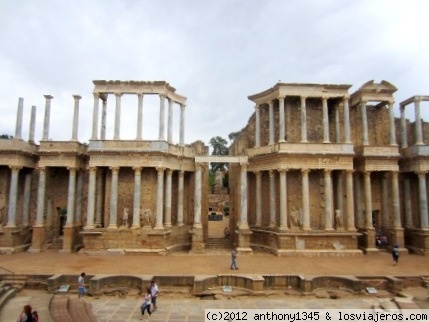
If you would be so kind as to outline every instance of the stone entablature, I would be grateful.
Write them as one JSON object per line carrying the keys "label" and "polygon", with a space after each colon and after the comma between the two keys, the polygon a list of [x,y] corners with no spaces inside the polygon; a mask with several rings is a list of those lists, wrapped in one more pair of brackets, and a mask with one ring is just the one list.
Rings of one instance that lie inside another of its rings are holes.
{"label": "stone entablature", "polygon": [[35,145],[24,141],[20,139],[0,139],[0,152],[1,154],[10,153],[17,153],[23,155],[37,155],[38,151],[38,147]]}
{"label": "stone entablature", "polygon": [[357,91],[350,96],[350,106],[355,106],[362,102],[373,102],[371,101],[379,102],[379,105],[382,106],[386,105],[390,102],[393,102],[393,93],[397,91],[397,88],[390,83],[384,80],[380,83],[376,83],[372,80],[366,83],[360,87]]}
{"label": "stone entablature", "polygon": [[360,157],[371,157],[384,158],[382,157],[389,158],[396,158],[396,159],[400,158],[400,155],[398,146],[359,146],[355,147],[355,149],[356,154]]}
{"label": "stone entablature", "polygon": [[319,155],[354,155],[353,144],[330,144],[304,143],[295,143],[283,142],[277,144],[247,149],[247,154],[250,158],[255,156],[262,155],[270,153],[292,154]]}
{"label": "stone entablature", "polygon": [[87,145],[82,143],[74,142],[66,141],[68,142],[60,141],[41,141],[38,151],[39,154],[66,154],[83,155],[87,154]]}

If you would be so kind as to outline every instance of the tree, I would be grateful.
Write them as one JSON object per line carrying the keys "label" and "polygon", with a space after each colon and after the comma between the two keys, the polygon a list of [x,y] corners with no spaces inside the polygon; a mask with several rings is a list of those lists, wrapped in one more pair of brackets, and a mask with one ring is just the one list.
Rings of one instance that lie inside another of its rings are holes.
{"label": "tree", "polygon": [[1,134],[0,137],[0,139],[13,139],[13,136],[11,135],[5,134]]}
{"label": "tree", "polygon": [[[226,155],[228,155],[228,151],[227,142],[223,137],[217,136],[210,139],[209,143],[213,149],[212,154],[213,155],[221,156]],[[228,167],[226,163],[219,163],[213,162],[209,165],[211,165],[211,170],[215,173],[218,169],[223,170]]]}

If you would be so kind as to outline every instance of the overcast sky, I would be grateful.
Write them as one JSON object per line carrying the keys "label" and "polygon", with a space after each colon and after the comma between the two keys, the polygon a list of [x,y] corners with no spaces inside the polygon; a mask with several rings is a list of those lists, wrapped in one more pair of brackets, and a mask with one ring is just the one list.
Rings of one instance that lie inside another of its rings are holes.
{"label": "overcast sky", "polygon": [[[132,0],[14,1],[0,0],[0,134],[15,135],[16,114],[19,96],[24,98],[23,139],[28,140],[31,105],[37,106],[36,141],[42,139],[45,102],[43,94],[52,94],[50,140],[69,140],[72,134],[73,94],[81,94],[79,130],[79,141],[87,143],[91,135],[93,100],[93,80],[166,80],[180,94],[187,97],[185,141],[189,143],[201,138],[208,146],[210,138],[217,135],[227,138],[229,133],[243,129],[254,110],[254,106],[247,96],[266,90],[278,82],[309,83],[351,84],[350,94],[369,80],[380,81],[387,80],[399,89],[395,94],[395,115],[399,116],[398,103],[414,95],[429,95],[429,0],[218,0],[168,0],[158,1]],[[135,139],[136,133],[137,96],[125,95],[122,100],[121,139]],[[159,100],[158,96],[144,96],[143,138],[158,139]],[[107,139],[113,138],[114,96],[109,96]],[[174,105],[174,139],[178,143],[179,107]],[[422,104],[424,119],[429,122],[429,105]]]}

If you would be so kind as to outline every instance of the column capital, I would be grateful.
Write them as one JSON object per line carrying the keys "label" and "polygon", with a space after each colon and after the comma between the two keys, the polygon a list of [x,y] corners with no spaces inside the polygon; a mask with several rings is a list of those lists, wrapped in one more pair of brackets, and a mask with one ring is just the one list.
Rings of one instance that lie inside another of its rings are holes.
{"label": "column capital", "polygon": [[169,168],[167,169],[166,170],[167,175],[171,175],[173,172],[173,170]]}
{"label": "column capital", "polygon": [[327,101],[329,97],[327,96],[322,96],[322,101]]}
{"label": "column capital", "polygon": [[144,93],[137,93],[137,95],[139,99],[143,99],[144,95]]}
{"label": "column capital", "polygon": [[184,110],[186,106],[186,104],[179,103],[181,110]]}
{"label": "column capital", "polygon": [[202,170],[203,166],[203,164],[198,162],[196,162],[195,165],[195,170],[198,170],[196,169]]}
{"label": "column capital", "polygon": [[422,102],[422,97],[420,96],[416,96],[414,99],[414,103],[416,104],[420,104],[421,100]]}
{"label": "column capital", "polygon": [[118,170],[121,168],[117,167],[109,167],[109,169],[113,172],[111,173],[115,173],[116,171],[116,173],[120,171]]}
{"label": "column capital", "polygon": [[366,170],[364,170],[363,173],[365,175],[371,175],[372,171]]}
{"label": "column capital", "polygon": [[73,172],[71,171],[75,172],[77,171],[76,167],[67,167],[67,170],[71,172]]}
{"label": "column capital", "polygon": [[347,172],[345,173],[350,174],[352,174],[356,171],[352,169],[349,169],[345,171]]}
{"label": "column capital", "polygon": [[164,94],[159,94],[160,99],[163,101],[164,101],[167,96]]}
{"label": "column capital", "polygon": [[302,96],[304,95],[300,96],[301,103],[302,102],[304,102],[304,104],[307,98],[307,96]]}
{"label": "column capital", "polygon": [[287,168],[282,168],[277,170],[279,171],[277,172],[282,173],[286,173],[290,170]]}
{"label": "column capital", "polygon": [[330,175],[332,173],[332,169],[324,169],[324,172],[325,176]]}
{"label": "column capital", "polygon": [[22,169],[22,167],[20,166],[13,165],[8,167],[13,171],[18,171]]}
{"label": "column capital", "polygon": [[306,169],[301,169],[301,171],[303,174],[307,174],[312,170],[308,168],[304,168]]}
{"label": "column capital", "polygon": [[345,100],[349,100],[350,98],[350,96],[348,95],[344,95],[343,98]]}
{"label": "column capital", "polygon": [[134,167],[132,168],[136,173],[137,174],[141,174],[141,170],[142,172],[143,167]]}
{"label": "column capital", "polygon": [[270,177],[274,177],[275,175],[275,170],[269,170],[269,175]]}
{"label": "column capital", "polygon": [[39,172],[46,172],[46,167],[44,166],[40,166],[37,168]]}
{"label": "column capital", "polygon": [[257,170],[252,172],[256,175],[255,176],[259,177],[257,176],[261,176],[261,171]]}
{"label": "column capital", "polygon": [[388,103],[389,106],[393,106],[395,102],[394,100],[389,100]]}
{"label": "column capital", "polygon": [[284,100],[286,96],[287,95],[279,95],[278,98],[279,102],[281,100]]}
{"label": "column capital", "polygon": [[79,96],[81,95],[75,94],[71,96],[76,100],[79,100],[83,97]]}
{"label": "column capital", "polygon": [[48,101],[49,101],[54,98],[53,96],[48,94],[49,95],[44,95],[45,99]]}
{"label": "column capital", "polygon": [[178,175],[179,173],[179,177],[183,177],[185,173],[185,171],[183,170],[179,170]]}
{"label": "column capital", "polygon": [[260,106],[257,104],[256,103],[254,107],[256,111],[258,110]]}
{"label": "column capital", "polygon": [[93,166],[90,166],[89,169],[90,172],[96,172],[97,171],[97,167]]}
{"label": "column capital", "polygon": [[426,175],[427,173],[427,171],[416,171],[415,173],[420,176],[422,175]]}
{"label": "column capital", "polygon": [[165,169],[164,167],[156,167],[156,170],[158,173],[159,174],[163,173]]}
{"label": "column capital", "polygon": [[100,93],[96,92],[98,93],[93,93],[94,100],[95,99],[99,99],[100,97]]}
{"label": "column capital", "polygon": [[114,93],[114,94],[116,98],[119,98],[124,94],[120,93]]}
{"label": "column capital", "polygon": [[269,106],[269,107],[273,107],[273,103],[274,103],[272,100],[267,103]]}
{"label": "column capital", "polygon": [[363,100],[362,99],[361,104],[362,106],[366,106],[367,105],[367,101]]}

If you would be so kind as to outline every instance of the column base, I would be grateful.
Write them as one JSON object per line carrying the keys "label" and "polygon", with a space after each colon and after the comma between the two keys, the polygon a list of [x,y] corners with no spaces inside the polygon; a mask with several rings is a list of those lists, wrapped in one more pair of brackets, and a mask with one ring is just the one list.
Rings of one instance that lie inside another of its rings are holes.
{"label": "column base", "polygon": [[41,225],[37,226],[33,226],[32,239],[32,244],[28,252],[33,253],[37,253],[42,251],[42,246],[45,240],[45,229],[44,225]]}
{"label": "column base", "polygon": [[204,247],[203,232],[202,228],[196,228],[194,227],[190,232],[192,235],[191,248],[190,253],[203,253],[204,251]]}

